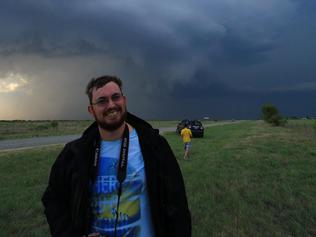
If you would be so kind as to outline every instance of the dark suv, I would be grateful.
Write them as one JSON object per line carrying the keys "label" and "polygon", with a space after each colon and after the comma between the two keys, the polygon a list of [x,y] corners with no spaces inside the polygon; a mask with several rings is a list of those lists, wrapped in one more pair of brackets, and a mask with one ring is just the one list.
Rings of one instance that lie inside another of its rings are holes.
{"label": "dark suv", "polygon": [[184,119],[186,120],[182,120],[177,126],[176,132],[179,134],[180,134],[182,129],[184,128],[186,124],[188,124],[188,128],[191,130],[193,137],[203,137],[204,135],[204,128],[201,122],[197,120],[192,120]]}

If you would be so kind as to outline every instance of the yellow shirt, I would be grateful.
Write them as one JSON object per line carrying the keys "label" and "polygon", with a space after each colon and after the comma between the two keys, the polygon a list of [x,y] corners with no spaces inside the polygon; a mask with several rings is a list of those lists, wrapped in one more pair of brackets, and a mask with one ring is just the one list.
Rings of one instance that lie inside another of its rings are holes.
{"label": "yellow shirt", "polygon": [[185,127],[185,129],[184,127],[181,131],[181,135],[183,139],[184,144],[186,142],[191,142],[192,133],[191,130]]}

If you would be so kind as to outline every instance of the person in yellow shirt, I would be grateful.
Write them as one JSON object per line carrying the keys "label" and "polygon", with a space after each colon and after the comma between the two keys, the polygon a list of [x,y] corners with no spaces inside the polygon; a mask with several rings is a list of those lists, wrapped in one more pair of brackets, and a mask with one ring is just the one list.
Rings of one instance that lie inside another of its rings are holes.
{"label": "person in yellow shirt", "polygon": [[191,143],[192,133],[190,129],[188,128],[188,124],[185,124],[185,127],[182,129],[180,134],[183,140],[184,144],[184,150],[185,150],[184,154],[184,158],[185,160],[188,159],[189,148],[190,148]]}

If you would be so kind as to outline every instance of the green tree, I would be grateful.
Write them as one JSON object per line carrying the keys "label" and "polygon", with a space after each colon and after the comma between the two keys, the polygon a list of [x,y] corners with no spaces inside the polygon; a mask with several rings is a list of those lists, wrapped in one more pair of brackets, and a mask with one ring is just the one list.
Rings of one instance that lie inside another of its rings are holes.
{"label": "green tree", "polygon": [[272,121],[270,120],[274,117],[275,118],[278,114],[278,110],[274,105],[270,104],[266,104],[262,106],[262,114],[263,120],[267,122]]}
{"label": "green tree", "polygon": [[262,117],[265,122],[272,124],[276,126],[281,126],[285,125],[287,121],[280,115],[278,110],[274,105],[270,104],[266,104],[262,106]]}

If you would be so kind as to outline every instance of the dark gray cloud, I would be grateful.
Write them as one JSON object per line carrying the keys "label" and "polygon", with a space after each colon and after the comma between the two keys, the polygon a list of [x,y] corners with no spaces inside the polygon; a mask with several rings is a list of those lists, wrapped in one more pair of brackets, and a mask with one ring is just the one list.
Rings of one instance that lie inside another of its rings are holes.
{"label": "dark gray cloud", "polygon": [[[3,0],[0,4],[0,81],[3,88],[0,96],[6,104],[6,115],[0,113],[0,118],[14,118],[14,112],[9,112],[11,106],[15,108],[23,96],[23,104],[16,113],[17,118],[86,118],[85,106],[87,102],[83,94],[84,88],[89,78],[103,74],[117,74],[124,80],[130,109],[148,118],[175,118],[193,116],[199,117],[208,114],[220,117],[236,118],[257,117],[261,104],[267,101],[278,104],[289,113],[306,115],[316,110],[309,101],[310,95],[316,91],[316,84],[314,64],[316,58],[315,35],[315,14],[316,4],[306,0],[242,0],[238,1],[222,0],[208,1],[198,0],[148,2],[143,0],[129,1],[78,0],[74,1],[48,0],[37,1],[33,0]],[[24,77],[28,83],[21,81],[19,77]],[[7,88],[16,86],[10,93]],[[294,104],[293,96],[299,97]]]}

